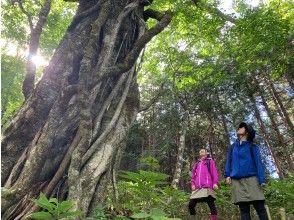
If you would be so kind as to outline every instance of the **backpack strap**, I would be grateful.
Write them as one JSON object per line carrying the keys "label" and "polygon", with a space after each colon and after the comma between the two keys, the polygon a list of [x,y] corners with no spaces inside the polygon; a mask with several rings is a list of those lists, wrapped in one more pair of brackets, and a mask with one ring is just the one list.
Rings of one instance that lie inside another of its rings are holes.
{"label": "backpack strap", "polygon": [[206,163],[208,170],[209,173],[212,178],[210,165],[211,158],[206,158]]}
{"label": "backpack strap", "polygon": [[230,158],[230,172],[232,169],[232,162],[233,154],[233,150],[235,146],[235,143],[234,143],[230,146],[229,150]]}
{"label": "backpack strap", "polygon": [[[205,160],[207,167],[209,173],[212,178],[210,165],[211,158],[206,158]],[[196,163],[196,166],[199,166],[197,165],[201,162],[200,161],[199,159]]]}
{"label": "backpack strap", "polygon": [[256,167],[256,163],[253,150],[254,145],[253,147],[253,142],[250,142],[250,147],[249,145],[251,157],[253,161],[255,167]]}

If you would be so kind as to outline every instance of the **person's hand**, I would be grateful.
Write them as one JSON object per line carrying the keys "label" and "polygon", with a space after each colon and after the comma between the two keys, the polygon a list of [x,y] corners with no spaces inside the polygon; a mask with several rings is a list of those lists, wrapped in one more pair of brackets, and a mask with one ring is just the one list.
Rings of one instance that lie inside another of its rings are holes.
{"label": "person's hand", "polygon": [[217,184],[214,184],[213,187],[214,191],[215,190],[219,188]]}
{"label": "person's hand", "polygon": [[230,177],[227,177],[226,179],[226,183],[230,185],[231,185],[231,181],[232,182]]}
{"label": "person's hand", "polygon": [[195,191],[196,189],[196,187],[194,186],[192,186],[192,191]]}

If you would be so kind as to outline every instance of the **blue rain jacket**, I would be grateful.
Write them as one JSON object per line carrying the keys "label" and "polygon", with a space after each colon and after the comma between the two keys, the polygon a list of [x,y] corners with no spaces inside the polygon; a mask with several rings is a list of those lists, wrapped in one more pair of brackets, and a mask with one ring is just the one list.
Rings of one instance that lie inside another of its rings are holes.
{"label": "blue rain jacket", "polygon": [[257,176],[259,184],[265,183],[265,178],[264,169],[261,158],[260,151],[258,146],[248,141],[244,141],[240,144],[238,139],[228,150],[224,176],[226,177],[230,177],[234,179],[239,179],[253,176]]}

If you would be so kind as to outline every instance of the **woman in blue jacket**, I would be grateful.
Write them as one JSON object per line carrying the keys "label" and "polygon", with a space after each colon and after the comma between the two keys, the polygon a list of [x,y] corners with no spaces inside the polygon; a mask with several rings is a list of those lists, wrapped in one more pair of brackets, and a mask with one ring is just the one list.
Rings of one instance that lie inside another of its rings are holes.
{"label": "woman in blue jacket", "polygon": [[253,144],[253,140],[255,137],[255,131],[249,124],[248,126],[245,122],[241,122],[237,130],[237,134],[239,138],[230,148],[228,151],[226,163],[225,168],[225,175],[227,184],[232,184],[232,200],[234,204],[238,205],[240,210],[241,216],[241,220],[251,220],[250,211],[250,205],[252,204],[257,212],[260,220],[268,220],[268,218],[264,203],[265,203],[265,199],[262,188],[265,184],[265,180],[264,169],[262,163],[259,149],[257,145]]}

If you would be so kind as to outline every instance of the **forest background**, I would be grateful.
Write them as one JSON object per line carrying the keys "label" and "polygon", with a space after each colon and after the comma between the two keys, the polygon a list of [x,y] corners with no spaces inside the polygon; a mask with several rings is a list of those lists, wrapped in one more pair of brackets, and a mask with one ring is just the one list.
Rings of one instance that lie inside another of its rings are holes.
{"label": "forest background", "polygon": [[[187,203],[189,199],[191,170],[201,148],[207,148],[216,163],[221,178],[228,148],[236,139],[235,128],[242,120],[251,123],[257,131],[256,142],[260,148],[268,180],[265,192],[269,209],[274,220],[286,214],[288,218],[293,218],[294,185],[294,104],[294,2],[290,0],[254,1],[165,0],[143,1],[117,1],[113,0],[85,1],[38,0],[32,1],[12,0],[2,2],[1,78],[2,178],[2,218],[7,219],[21,219],[27,216],[37,219],[59,219],[63,217],[105,219],[149,218],[154,219],[187,218]],[[220,217],[224,219],[237,219],[238,209],[231,204],[229,189],[221,179],[217,202]],[[208,208],[200,204],[198,211],[201,219],[208,218]]]}

